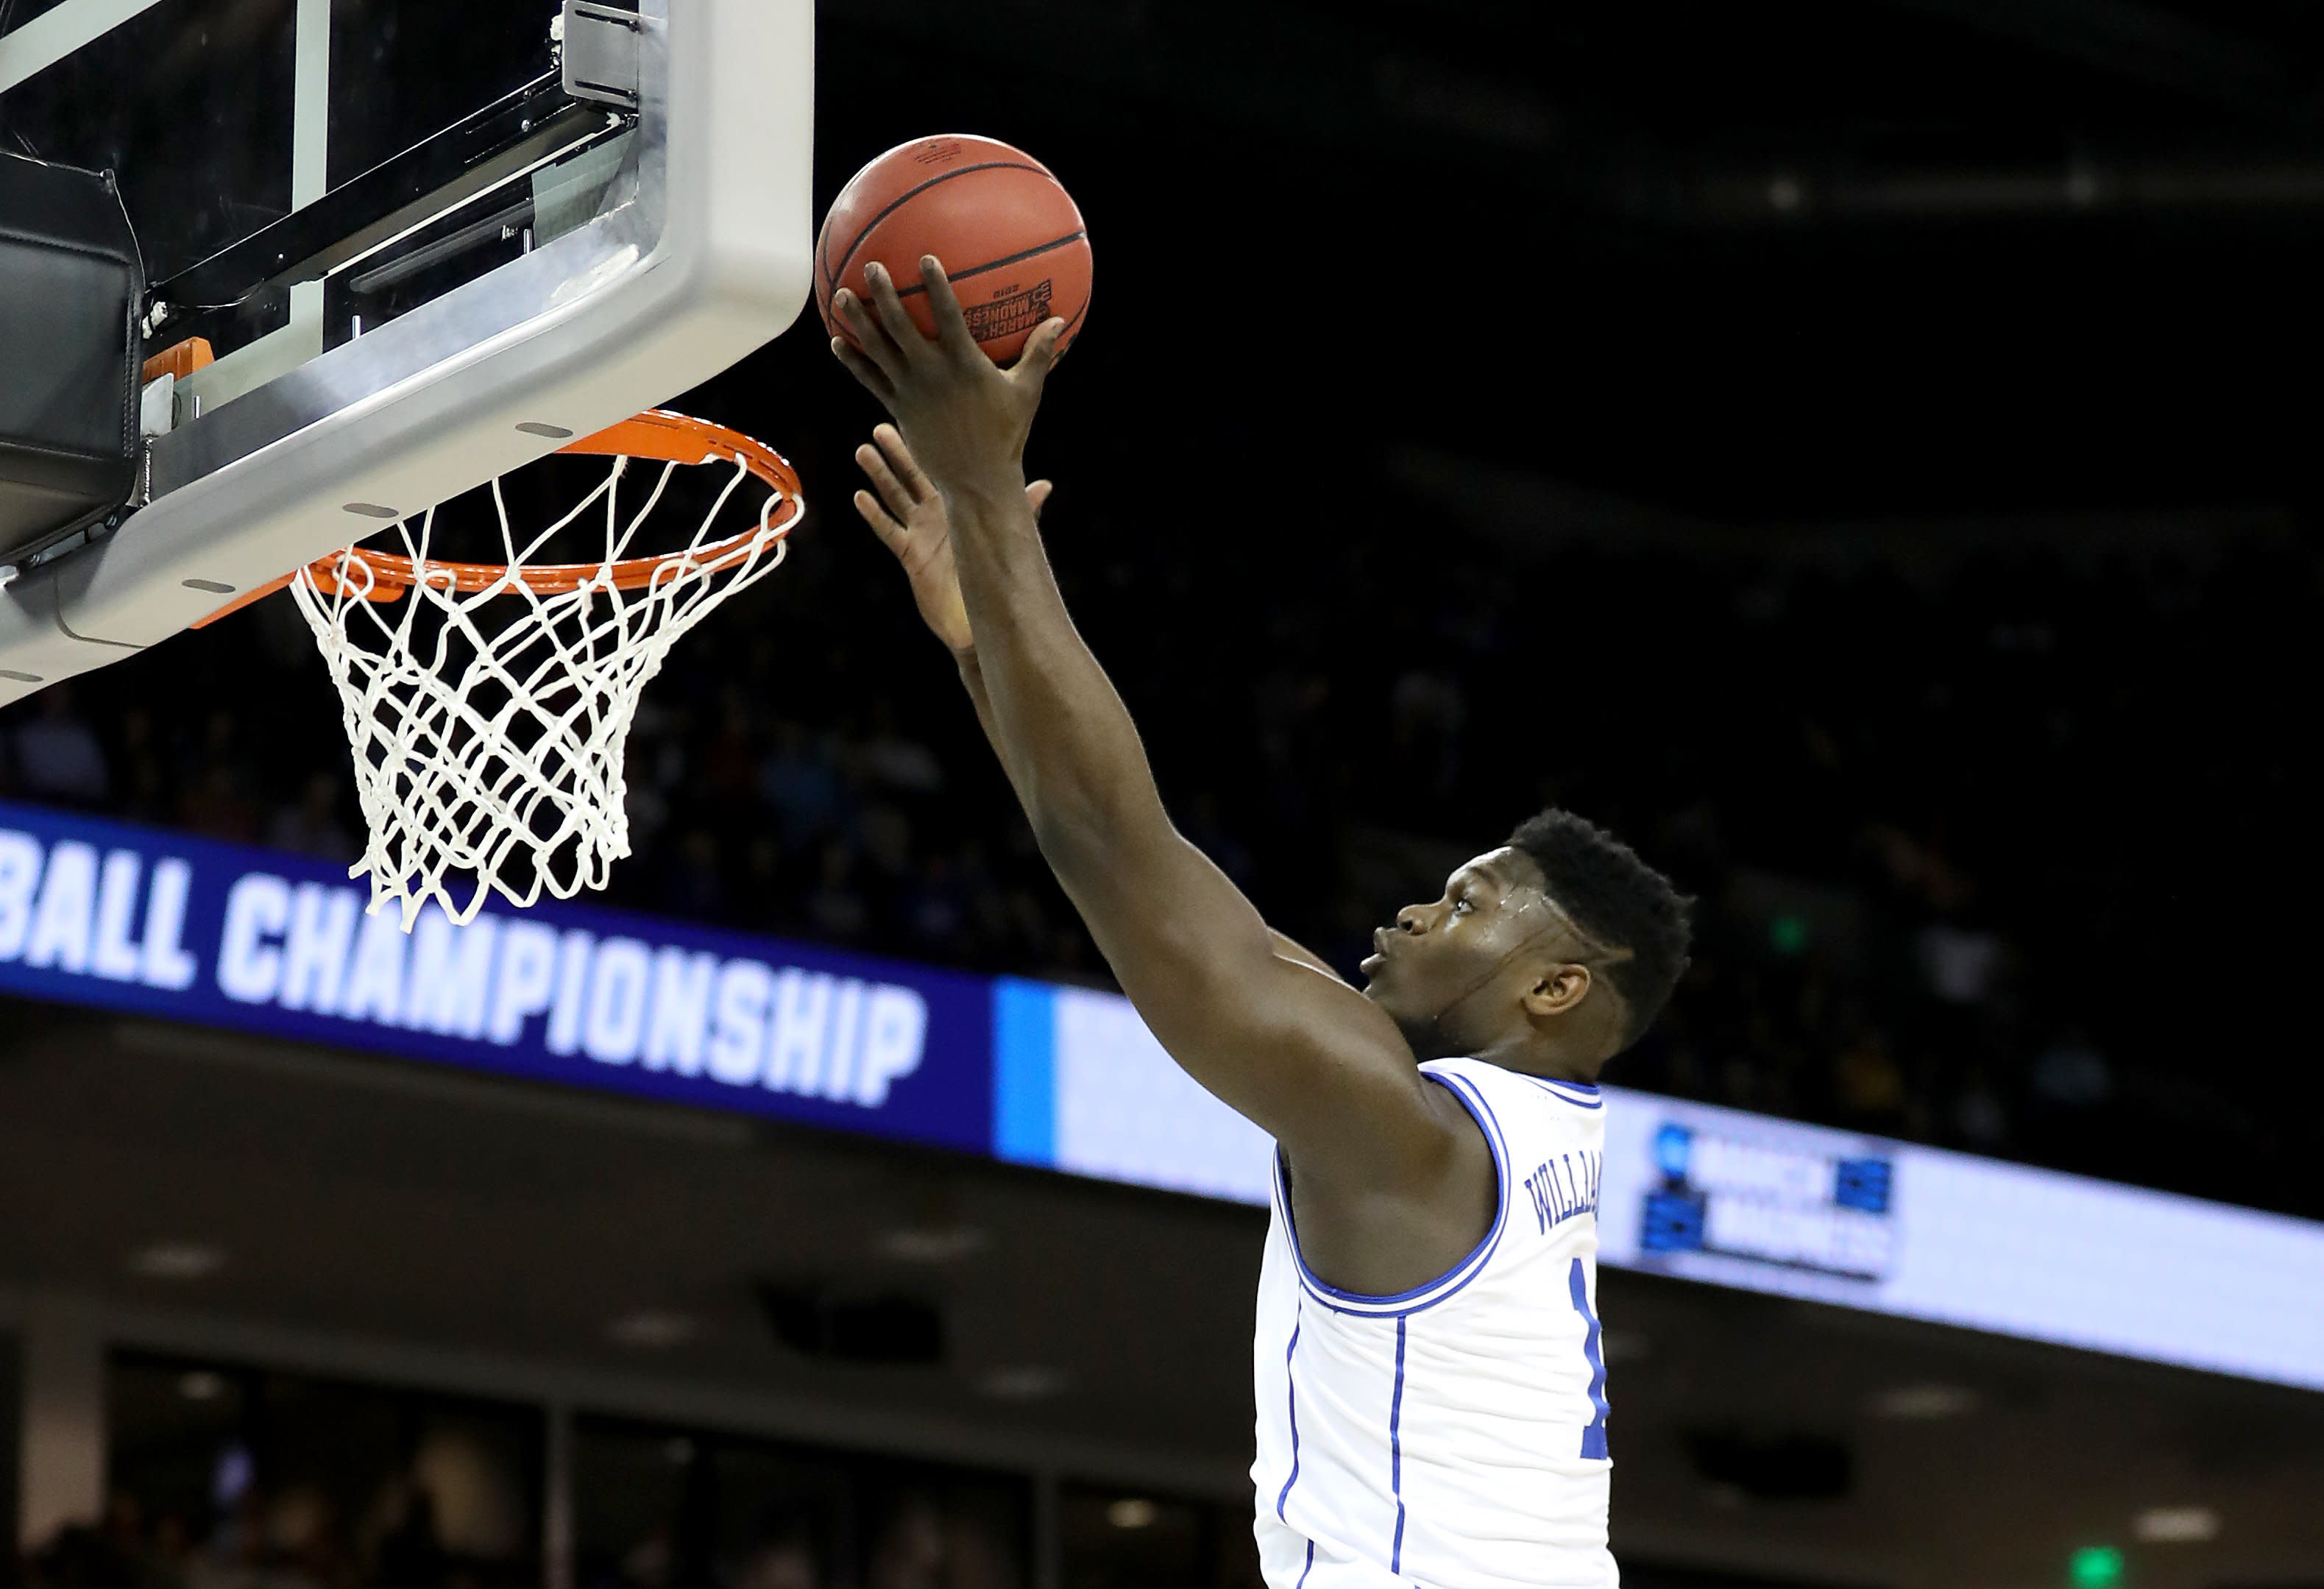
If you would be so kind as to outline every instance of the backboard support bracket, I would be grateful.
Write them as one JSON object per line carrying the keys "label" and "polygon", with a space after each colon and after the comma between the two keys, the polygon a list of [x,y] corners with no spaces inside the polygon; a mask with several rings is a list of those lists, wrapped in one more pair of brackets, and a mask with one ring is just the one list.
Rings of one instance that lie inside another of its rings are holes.
{"label": "backboard support bracket", "polygon": [[236,306],[264,291],[312,282],[360,263],[450,212],[537,169],[620,133],[627,119],[567,96],[558,74],[550,73],[438,134],[429,137],[152,288],[148,336],[198,312]]}
{"label": "backboard support bracket", "polygon": [[564,89],[575,97],[634,110],[638,104],[638,60],[641,24],[637,12],[585,0],[567,0],[556,31]]}

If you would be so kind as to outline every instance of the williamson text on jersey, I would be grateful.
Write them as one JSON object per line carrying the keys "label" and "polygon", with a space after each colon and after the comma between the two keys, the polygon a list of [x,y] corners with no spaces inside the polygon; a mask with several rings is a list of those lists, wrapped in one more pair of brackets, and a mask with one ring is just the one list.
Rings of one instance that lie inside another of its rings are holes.
{"label": "williamson text on jersey", "polygon": [[1560,1155],[1557,1159],[1542,1162],[1525,1180],[1542,1233],[1579,1214],[1597,1212],[1603,1153],[1586,1150]]}

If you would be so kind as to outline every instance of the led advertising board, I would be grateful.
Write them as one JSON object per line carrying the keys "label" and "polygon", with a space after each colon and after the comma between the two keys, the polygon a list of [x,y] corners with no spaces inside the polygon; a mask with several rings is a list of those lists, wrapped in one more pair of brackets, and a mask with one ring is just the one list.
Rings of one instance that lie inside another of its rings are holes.
{"label": "led advertising board", "polygon": [[392,910],[365,915],[366,890],[335,865],[239,846],[0,804],[0,990],[685,1104],[857,1130],[984,1153],[990,1149],[991,988],[985,978],[558,902],[480,914],[464,928],[429,910],[407,937]]}
{"label": "led advertising board", "polygon": [[[1272,1142],[1182,1073],[1119,995],[1010,978],[991,979],[560,902],[480,916],[460,929],[431,910],[407,938],[335,865],[0,802],[0,991],[927,1143],[1100,1178],[1266,1206]],[[2324,1390],[2324,1225],[1610,1087],[1598,1218],[1604,1263]]]}
{"label": "led advertising board", "polygon": [[[1602,1263],[2324,1390],[2324,1224],[1607,1086],[1598,1218]],[[1101,1177],[1268,1204],[1268,1143],[1263,1134],[1190,1083],[1118,1000],[1123,1012],[1111,1021],[1059,1018],[1051,1041],[1054,1133],[1040,1161]],[[1107,996],[1067,990],[1057,994],[1060,1009]]]}
{"label": "led advertising board", "polygon": [[1609,1087],[1607,1165],[1600,1204],[1603,1262],[2188,1366],[2324,1390],[2324,1224]]}

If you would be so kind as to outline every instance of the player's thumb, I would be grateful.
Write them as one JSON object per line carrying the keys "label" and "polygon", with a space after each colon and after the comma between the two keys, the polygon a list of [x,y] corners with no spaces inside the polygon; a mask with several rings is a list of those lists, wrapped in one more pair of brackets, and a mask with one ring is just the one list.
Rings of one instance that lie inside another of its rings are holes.
{"label": "player's thumb", "polygon": [[1027,486],[1026,493],[1029,506],[1038,521],[1047,503],[1055,491],[1053,481],[1044,478],[1033,481]]}
{"label": "player's thumb", "polygon": [[1012,373],[1038,394],[1059,355],[1058,346],[1068,325],[1064,319],[1052,319],[1038,328],[1028,340]]}

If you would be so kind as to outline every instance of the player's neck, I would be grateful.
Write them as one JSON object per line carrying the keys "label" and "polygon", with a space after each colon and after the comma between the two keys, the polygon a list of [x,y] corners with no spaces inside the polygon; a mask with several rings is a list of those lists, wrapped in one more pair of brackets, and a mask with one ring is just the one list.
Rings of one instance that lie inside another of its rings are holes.
{"label": "player's neck", "polygon": [[1546,1079],[1595,1085],[1603,1067],[1602,1058],[1573,1054],[1529,1036],[1523,1039],[1487,1045],[1465,1056],[1510,1070]]}

